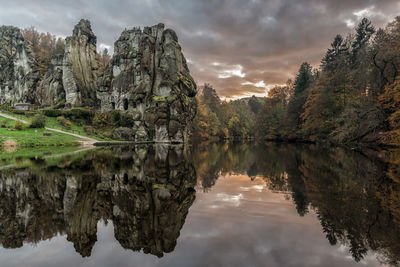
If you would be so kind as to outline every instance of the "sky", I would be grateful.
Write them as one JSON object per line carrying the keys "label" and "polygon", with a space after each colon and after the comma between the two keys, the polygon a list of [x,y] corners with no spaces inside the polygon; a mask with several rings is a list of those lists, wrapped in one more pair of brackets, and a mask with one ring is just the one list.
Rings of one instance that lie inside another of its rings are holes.
{"label": "sky", "polygon": [[33,26],[40,31],[47,32],[63,37],[71,35],[73,27],[82,18],[89,19],[98,41],[98,51],[106,47],[112,51],[113,44],[123,30],[138,26],[150,26],[161,22],[177,32],[183,52],[187,60],[191,73],[198,85],[211,84],[223,99],[232,99],[254,95],[263,97],[272,86],[285,83],[289,78],[293,78],[302,62],[307,61],[315,67],[319,66],[320,60],[336,34],[346,35],[353,32],[356,25],[364,17],[368,17],[376,27],[383,27],[400,13],[400,0],[238,0],[81,0],[12,0],[0,0],[0,24],[17,26],[23,28]]}

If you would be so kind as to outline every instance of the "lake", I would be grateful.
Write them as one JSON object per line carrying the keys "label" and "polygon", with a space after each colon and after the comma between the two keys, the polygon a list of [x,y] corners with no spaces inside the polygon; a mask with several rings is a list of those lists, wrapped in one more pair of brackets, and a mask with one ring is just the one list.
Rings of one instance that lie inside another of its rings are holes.
{"label": "lake", "polygon": [[400,264],[400,152],[396,150],[372,150],[354,151],[341,148],[323,148],[312,145],[238,143],[206,144],[186,145],[147,145],[103,148],[75,152],[68,151],[59,156],[40,152],[38,157],[31,150],[27,158],[19,155],[5,159],[3,155],[0,161],[0,255],[1,266],[255,266],[389,266]]}

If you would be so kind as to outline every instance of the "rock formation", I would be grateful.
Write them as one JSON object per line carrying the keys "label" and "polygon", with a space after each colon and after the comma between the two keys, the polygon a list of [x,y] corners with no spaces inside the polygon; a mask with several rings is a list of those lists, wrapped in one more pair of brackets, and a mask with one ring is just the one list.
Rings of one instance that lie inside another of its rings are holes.
{"label": "rock formation", "polygon": [[[164,29],[164,25],[160,24],[150,27],[145,27],[143,31],[137,28],[123,31],[121,35],[114,45],[114,54],[110,63],[103,72],[99,74],[99,60],[96,51],[96,43],[97,39],[93,32],[89,21],[82,19],[74,28],[72,36],[66,38],[65,51],[64,55],[54,55],[47,73],[42,77],[38,77],[37,67],[29,45],[25,42],[18,28],[3,26],[0,30],[0,93],[0,102],[12,104],[19,102],[26,102],[49,106],[65,103],[67,107],[78,107],[82,106],[99,108],[103,111],[117,110],[128,113],[134,120],[134,126],[128,130],[124,129],[118,129],[114,136],[122,136],[127,140],[167,142],[183,142],[188,140],[189,126],[195,115],[197,104],[195,97],[197,92],[196,85],[190,74],[175,32],[170,29]],[[39,78],[41,83],[36,84]]]}
{"label": "rock formation", "polygon": [[64,55],[55,55],[51,60],[51,65],[47,72],[40,82],[39,86],[37,90],[37,94],[38,102],[43,106],[53,106],[63,102],[65,102],[65,91],[63,85],[63,59]]}
{"label": "rock formation", "polygon": [[35,102],[35,92],[38,79],[37,65],[32,54],[31,46],[25,41],[19,29],[12,26],[1,26],[0,29],[0,104],[14,104],[20,102]]}
{"label": "rock formation", "polygon": [[159,24],[152,27],[145,27],[143,31],[136,28],[124,31],[114,45],[114,55],[110,64],[98,81],[98,88],[97,95],[101,102],[101,109],[106,110],[118,109],[129,112],[135,120],[133,131],[136,140],[153,140],[161,142],[175,141],[180,142],[187,140],[188,130],[188,125],[195,115],[196,105],[195,95],[197,91],[195,82],[191,76],[180,47],[176,33],[170,29],[164,30],[164,24]]}
{"label": "rock formation", "polygon": [[98,67],[98,60],[96,56],[96,45],[97,39],[93,32],[89,21],[82,19],[74,28],[72,36],[66,38],[65,52],[63,62],[63,75],[62,77],[66,100],[66,104],[70,106],[96,106],[96,83]]}

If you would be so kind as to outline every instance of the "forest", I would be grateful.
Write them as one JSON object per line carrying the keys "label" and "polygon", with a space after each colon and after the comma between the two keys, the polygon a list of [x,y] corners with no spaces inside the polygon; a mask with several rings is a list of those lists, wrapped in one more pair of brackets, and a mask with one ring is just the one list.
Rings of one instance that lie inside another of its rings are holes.
{"label": "forest", "polygon": [[351,145],[358,144],[369,144],[385,146],[400,146],[400,16],[383,28],[376,29],[368,18],[363,18],[356,27],[355,32],[346,36],[336,35],[322,59],[319,68],[314,68],[307,62],[302,63],[294,80],[288,80],[286,85],[273,87],[265,98],[252,97],[229,102],[221,101],[213,87],[208,84],[204,85],[201,93],[197,96],[199,104],[193,128],[194,135],[202,139],[240,139],[255,138],[269,140],[321,143]]}

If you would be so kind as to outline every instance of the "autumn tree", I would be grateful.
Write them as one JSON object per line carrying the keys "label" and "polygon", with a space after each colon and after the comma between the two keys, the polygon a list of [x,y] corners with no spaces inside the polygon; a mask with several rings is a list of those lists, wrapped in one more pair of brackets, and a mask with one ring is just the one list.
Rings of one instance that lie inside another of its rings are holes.
{"label": "autumn tree", "polygon": [[49,33],[39,33],[32,25],[32,27],[21,30],[21,32],[25,40],[31,43],[34,56],[38,64],[40,74],[43,75],[46,73],[51,63],[51,58],[55,55],[60,54],[64,54],[65,41],[60,37],[57,38],[56,36]]}
{"label": "autumn tree", "polygon": [[300,67],[300,68],[294,82],[294,87],[293,94],[290,99],[287,110],[285,122],[287,128],[295,130],[298,130],[302,122],[300,116],[304,111],[303,107],[306,101],[308,93],[308,90],[314,80],[313,70],[310,64],[305,61]]}
{"label": "autumn tree", "polygon": [[258,114],[259,111],[262,105],[261,101],[256,97],[254,95],[249,99],[248,104],[250,106],[251,110],[254,114]]}
{"label": "autumn tree", "polygon": [[104,48],[100,55],[98,53],[100,65],[99,72],[102,72],[107,66],[111,61],[111,56],[107,48]]}
{"label": "autumn tree", "polygon": [[205,105],[207,105],[213,112],[217,112],[218,110],[219,105],[221,101],[215,89],[209,84],[204,84],[202,91],[202,99]]}

